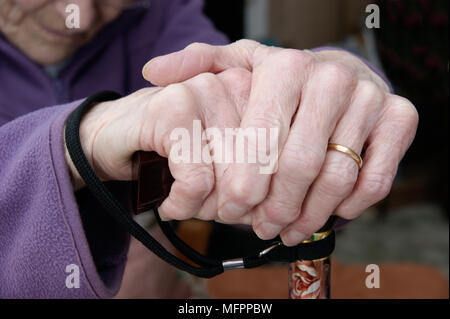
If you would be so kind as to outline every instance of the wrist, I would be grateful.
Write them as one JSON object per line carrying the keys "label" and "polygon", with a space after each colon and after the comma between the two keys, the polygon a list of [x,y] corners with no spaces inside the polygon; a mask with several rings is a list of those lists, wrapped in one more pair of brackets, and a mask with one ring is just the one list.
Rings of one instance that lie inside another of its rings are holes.
{"label": "wrist", "polygon": [[[99,109],[102,109],[101,105],[109,102],[103,102],[92,106],[90,110],[89,110],[84,114],[80,124],[79,132],[80,136],[80,141],[84,154],[90,165],[95,171],[93,160],[93,156],[92,152],[93,146],[93,141],[99,130],[98,119],[103,117],[100,115],[99,117]],[[65,134],[64,134],[64,139],[65,157],[68,168],[73,190],[76,191],[84,187],[85,185],[84,181],[81,177],[79,173],[72,160],[67,147],[65,139]],[[64,125],[64,132],[66,127]],[[95,173],[99,176],[98,172]]]}
{"label": "wrist", "polygon": [[[132,156],[136,151],[141,150],[140,138],[145,121],[147,110],[150,106],[151,97],[161,88],[145,88],[122,98],[97,103],[90,97],[92,105],[82,105],[86,110],[79,123],[79,138],[83,154],[96,175],[101,181],[116,180],[130,180],[132,176]],[[71,176],[73,190],[81,189],[85,184],[70,157],[65,141],[64,140],[66,162]]]}

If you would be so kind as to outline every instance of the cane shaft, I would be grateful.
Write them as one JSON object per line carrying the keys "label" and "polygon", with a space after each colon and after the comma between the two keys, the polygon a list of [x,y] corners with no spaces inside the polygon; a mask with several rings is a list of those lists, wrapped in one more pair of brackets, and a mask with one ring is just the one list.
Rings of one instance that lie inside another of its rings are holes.
{"label": "cane shaft", "polygon": [[[298,260],[289,264],[289,299],[326,299],[330,298],[330,256],[328,256],[323,258],[315,260]],[[327,237],[331,232],[331,230],[328,231],[315,233],[311,238],[305,241],[306,242],[316,241]]]}

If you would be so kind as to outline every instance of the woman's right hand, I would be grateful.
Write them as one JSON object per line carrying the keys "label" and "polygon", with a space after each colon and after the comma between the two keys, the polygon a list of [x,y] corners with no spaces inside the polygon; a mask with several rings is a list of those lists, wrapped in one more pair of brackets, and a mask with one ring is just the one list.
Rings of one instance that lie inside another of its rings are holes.
{"label": "woman's right hand", "polygon": [[[94,106],[83,116],[80,126],[80,137],[84,153],[100,180],[132,180],[132,155],[137,151],[155,151],[161,156],[169,158],[169,166],[175,181],[172,186],[169,196],[163,203],[159,209],[162,218],[182,220],[194,217],[207,220],[219,220],[217,216],[217,201],[218,191],[216,186],[228,165],[221,163],[208,163],[202,160],[198,163],[177,163],[171,160],[169,156],[172,147],[176,141],[170,139],[171,132],[177,128],[186,128],[192,138],[194,120],[200,120],[203,130],[209,127],[223,128],[238,128],[249,96],[251,76],[249,71],[242,69],[231,69],[219,74],[204,73],[181,83],[172,84],[166,87],[145,88],[118,100],[100,103]],[[66,159],[72,175],[75,189],[83,186],[82,180],[74,166],[66,148]],[[251,220],[243,220],[240,222],[249,224]],[[202,140],[202,151],[207,142]]]}

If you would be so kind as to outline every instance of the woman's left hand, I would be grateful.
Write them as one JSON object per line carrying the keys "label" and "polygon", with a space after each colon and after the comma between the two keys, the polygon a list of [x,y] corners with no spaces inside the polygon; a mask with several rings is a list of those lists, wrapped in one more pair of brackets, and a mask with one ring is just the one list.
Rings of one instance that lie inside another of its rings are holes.
{"label": "woman's left hand", "polygon": [[[251,88],[249,101],[241,120],[241,128],[278,128],[278,170],[273,174],[260,174],[253,163],[232,163],[221,181],[218,206],[220,219],[231,222],[247,214],[251,216],[253,228],[261,239],[270,239],[279,234],[286,245],[295,245],[306,239],[323,225],[332,213],[348,220],[356,218],[368,207],[383,199],[389,192],[400,161],[413,140],[418,123],[418,114],[411,102],[404,98],[390,93],[387,84],[359,59],[348,53],[336,50],[316,52],[268,47],[250,40],[242,40],[226,46],[213,46],[195,43],[178,52],[156,58],[147,63],[143,71],[144,77],[155,85],[162,86],[182,81],[204,72],[218,73],[230,68],[241,67],[252,72]],[[356,162],[346,154],[328,149],[328,143],[342,144],[360,154],[364,149],[364,163],[360,171]]]}

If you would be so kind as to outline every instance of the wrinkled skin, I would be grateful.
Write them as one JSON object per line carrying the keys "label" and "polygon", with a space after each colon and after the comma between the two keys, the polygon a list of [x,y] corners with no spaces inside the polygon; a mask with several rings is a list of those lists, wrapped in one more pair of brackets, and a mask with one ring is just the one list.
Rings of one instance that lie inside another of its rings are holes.
{"label": "wrinkled skin", "polygon": [[[165,219],[181,219],[198,218],[223,222],[252,224],[259,237],[268,239],[280,234],[285,244],[294,246],[322,226],[332,213],[350,220],[357,217],[368,207],[384,198],[389,192],[400,161],[413,139],[417,127],[418,117],[415,108],[408,100],[390,93],[382,79],[357,58],[343,51],[327,51],[315,52],[268,47],[251,40],[242,40],[230,45],[219,47],[196,43],[179,52],[153,59],[143,69],[143,76],[158,87],[141,90],[117,101],[101,103],[91,109],[83,119],[81,127],[83,147],[98,175],[105,179],[131,179],[131,156],[136,150],[156,151],[167,158],[173,143],[169,140],[170,130],[179,127],[191,128],[193,119],[201,120],[203,127],[279,128],[278,170],[272,175],[260,174],[255,164],[225,164],[215,163],[169,164],[176,179],[169,196],[159,209]],[[42,65],[54,64],[68,58],[73,52],[93,38],[99,30],[118,16],[130,0],[73,0],[80,8],[81,25],[79,29],[66,29],[65,24],[65,2],[53,0],[0,0],[0,28],[3,34],[32,60]],[[347,155],[326,149],[328,142],[340,143],[359,153],[364,149],[364,166],[359,172],[356,163]],[[75,179],[74,188],[83,186],[69,158],[69,168]]]}
{"label": "wrinkled skin", "polygon": [[91,0],[72,0],[68,3],[78,5],[80,12],[80,28],[68,29],[65,24],[67,15],[66,10],[67,3],[65,1],[49,0],[0,0],[0,29],[9,41],[26,54],[30,59],[39,64],[44,65],[54,64],[62,61],[71,55],[79,48],[87,43],[107,24],[115,19],[121,12],[123,7],[133,0],[109,0],[105,1]]}
{"label": "wrinkled skin", "polygon": [[[131,179],[131,154],[137,150],[154,151],[167,158],[174,142],[169,139],[170,131],[181,126],[191,129],[194,118],[202,121],[203,127],[279,128],[279,149],[278,170],[272,175],[260,174],[255,164],[238,163],[224,164],[218,163],[176,164],[169,160],[170,168],[175,180],[169,196],[159,210],[165,219],[182,219],[197,218],[232,223],[250,223],[260,238],[269,239],[279,234],[286,245],[298,244],[320,228],[333,213],[346,219],[352,219],[358,216],[367,208],[384,198],[389,192],[400,161],[414,137],[419,117],[414,107],[408,100],[390,93],[385,83],[357,58],[345,52],[333,51],[312,52],[263,46],[253,41],[243,40],[227,46],[217,47],[201,44],[194,44],[179,52],[153,59],[143,69],[144,78],[161,87],[142,90],[118,101],[100,103],[89,112],[82,122],[82,137],[85,149],[98,174],[104,179]],[[327,150],[328,142],[343,144],[358,153],[365,149],[363,168],[359,171],[355,161],[343,153]]]}
{"label": "wrinkled skin", "polygon": [[[172,128],[192,128],[192,120],[199,119],[204,127],[265,128],[276,127],[280,131],[278,169],[273,175],[261,175],[254,164],[231,164],[209,163],[177,164],[170,160],[170,169],[176,179],[170,194],[160,208],[163,219],[182,219],[196,218],[231,223],[250,223],[260,238],[268,239],[280,234],[285,245],[296,245],[322,226],[332,213],[347,219],[356,218],[368,207],[383,199],[389,192],[400,161],[414,138],[418,120],[417,111],[408,100],[390,93],[381,78],[355,57],[342,51],[327,51],[315,52],[267,47],[250,40],[242,40],[227,46],[219,47],[196,43],[179,52],[154,59],[144,67],[143,76],[158,87],[144,89],[118,100],[96,104],[82,119],[80,131],[83,149],[96,172],[103,180],[131,180],[131,156],[137,150],[154,151],[167,157],[173,144],[169,137]],[[79,29],[66,29],[65,24],[66,14],[64,1],[48,0],[0,0],[0,29],[7,39],[33,61],[41,65],[51,65],[67,59],[78,49],[90,41],[105,25],[114,20],[131,0],[70,0],[80,7],[81,24]],[[143,284],[142,296],[161,279],[175,276],[160,260],[155,262],[139,243],[132,240],[127,268],[119,297],[136,296],[136,287]],[[359,171],[355,162],[345,154],[327,150],[328,142],[343,144],[359,153],[365,149],[363,168]],[[74,190],[84,186],[66,151],[67,166],[74,177]],[[157,264],[159,268],[155,281],[149,279],[144,284],[141,272]]]}

